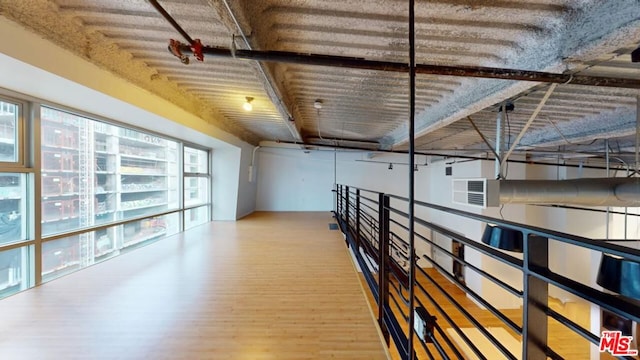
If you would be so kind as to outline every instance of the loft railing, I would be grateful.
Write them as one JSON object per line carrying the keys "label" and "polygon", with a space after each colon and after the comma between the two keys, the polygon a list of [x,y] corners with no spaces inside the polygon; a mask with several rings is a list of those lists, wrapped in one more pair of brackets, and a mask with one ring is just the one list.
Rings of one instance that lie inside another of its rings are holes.
{"label": "loft railing", "polygon": [[[415,201],[416,213],[428,211],[434,213],[443,212],[462,221],[472,220],[482,224],[489,224],[522,232],[522,255],[502,251],[450,229],[416,216],[415,221],[416,248],[421,247],[429,250],[410,249],[406,240],[409,229],[407,213],[400,209],[408,207],[408,198],[337,184],[335,215],[376,302],[378,324],[388,344],[397,351],[400,359],[493,359],[486,345],[506,359],[565,359],[550,346],[549,325],[551,320],[561,324],[561,331],[583,338],[597,347],[600,342],[600,336],[549,306],[549,288],[553,286],[565,291],[586,302],[595,305],[636,326],[640,321],[640,307],[638,301],[598,290],[550,269],[549,256],[549,242],[555,241],[640,262],[640,251],[617,245],[521,224],[423,202]],[[521,310],[501,310],[442,266],[441,261],[436,261],[435,254],[447,256],[453,264],[458,264],[522,301]],[[434,241],[435,233],[444,236],[518,271],[522,279],[521,286],[510,284],[498,274],[487,272],[473,262],[458,255]],[[502,335],[506,331],[522,345],[508,344]],[[409,278],[412,253],[415,258],[415,279]],[[426,269],[418,265],[418,260],[425,260],[433,269]],[[497,334],[491,326],[504,329]],[[623,359],[637,359],[629,356],[617,356]],[[408,324],[417,324],[411,332]],[[487,322],[487,312],[494,316]],[[471,307],[467,298],[476,303]]]}

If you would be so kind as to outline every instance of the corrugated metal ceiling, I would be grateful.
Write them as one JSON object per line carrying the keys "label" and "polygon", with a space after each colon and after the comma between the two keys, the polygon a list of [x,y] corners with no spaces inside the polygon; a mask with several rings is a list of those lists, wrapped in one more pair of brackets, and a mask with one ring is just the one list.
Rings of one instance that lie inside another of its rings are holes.
{"label": "corrugated metal ceiling", "polygon": [[[289,64],[262,64],[234,59],[206,58],[204,63],[182,64],[167,51],[168,38],[183,40],[146,0],[0,0],[0,13],[130,81],[169,100],[249,142],[264,140],[296,141],[297,131],[310,142],[330,143],[336,139],[350,140],[349,145],[378,143],[396,149],[406,148],[408,81],[406,74]],[[628,54],[640,44],[640,8],[635,0],[542,0],[520,1],[498,0],[482,1],[440,0],[416,2],[417,63],[503,67],[640,79],[640,64],[631,62]],[[228,0],[229,9],[223,0],[159,0],[161,4],[191,36],[208,45],[230,47],[240,26],[254,49],[351,56],[375,60],[408,62],[408,2],[398,0],[342,1]],[[509,114],[508,131],[514,139],[546,91],[547,85],[526,82],[419,75],[417,81],[417,145],[420,150],[488,149],[465,117],[470,116],[491,141],[495,138],[496,105],[507,98],[515,102],[515,111]],[[634,131],[636,90],[587,87],[568,84],[559,85],[521,142],[528,147],[550,149],[592,139],[624,137]],[[254,97],[252,113],[241,109],[246,96]],[[237,35],[234,46],[248,48]],[[313,105],[318,98],[323,103],[320,110]]]}

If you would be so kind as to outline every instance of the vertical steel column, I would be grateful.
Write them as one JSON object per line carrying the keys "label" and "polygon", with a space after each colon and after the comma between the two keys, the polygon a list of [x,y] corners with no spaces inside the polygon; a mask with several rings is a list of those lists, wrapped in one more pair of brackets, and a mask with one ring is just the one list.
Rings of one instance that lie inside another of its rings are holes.
{"label": "vertical steel column", "polygon": [[343,201],[342,197],[343,191],[343,185],[339,185],[338,188],[338,214],[342,220],[343,217]]}
{"label": "vertical steel column", "polygon": [[502,151],[503,146],[502,144],[503,126],[502,117],[505,110],[504,104],[501,104],[498,113],[496,120],[496,134],[495,151],[498,156],[495,160],[495,179],[502,179],[502,170],[501,159],[503,154]]}
{"label": "vertical steel column", "polygon": [[388,272],[389,258],[389,197],[383,193],[379,193],[378,200],[378,276],[378,322],[382,333],[388,346],[390,343],[390,335],[384,319],[385,319],[384,312],[389,300],[389,288],[388,284],[389,280]]}
{"label": "vertical steel column", "polygon": [[349,230],[351,226],[350,221],[350,213],[349,215],[350,209],[350,193],[349,186],[345,186],[345,219],[347,227],[347,230]]}
{"label": "vertical steel column", "polygon": [[[337,149],[338,148],[334,147],[334,188],[337,188]],[[337,193],[335,194],[336,198],[334,199],[336,208],[337,208]]]}
{"label": "vertical steel column", "polygon": [[525,237],[524,270],[523,319],[523,353],[522,358],[529,360],[547,360],[546,354],[548,330],[548,321],[546,313],[546,309],[548,305],[548,284],[544,281],[533,276],[529,272],[532,267],[544,269],[548,269],[548,239],[538,236],[531,235]]}
{"label": "vertical steel column", "polygon": [[355,207],[356,217],[356,232],[354,242],[355,240],[355,247],[354,251],[359,251],[360,244],[360,219],[361,221],[360,211],[361,207],[360,206],[360,189],[356,189],[356,203]]}
{"label": "vertical steel column", "polygon": [[416,259],[415,252],[414,216],[415,196],[415,174],[414,170],[415,164],[415,117],[416,83],[415,44],[415,0],[409,0],[409,58],[410,56],[409,69],[410,103],[409,130],[409,163],[408,170],[409,184],[408,195],[409,199],[408,210],[408,235],[410,263],[409,278],[409,310],[408,349],[408,357],[414,360],[414,349],[413,342],[414,332],[415,274]]}
{"label": "vertical steel column", "polygon": [[[606,177],[609,178],[610,176],[610,153],[609,138],[605,139],[605,151],[606,173]],[[610,228],[610,218],[611,220],[610,211],[610,206],[606,206],[606,224],[605,228],[606,234],[604,239],[609,240]]]}

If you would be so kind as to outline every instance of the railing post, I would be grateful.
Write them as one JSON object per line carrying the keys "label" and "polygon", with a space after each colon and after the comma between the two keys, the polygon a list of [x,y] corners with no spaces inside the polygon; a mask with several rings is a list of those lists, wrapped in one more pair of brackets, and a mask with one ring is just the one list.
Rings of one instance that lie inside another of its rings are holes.
{"label": "railing post", "polygon": [[345,186],[345,220],[347,225],[347,229],[351,228],[350,219],[350,193],[349,186]]}
{"label": "railing post", "polygon": [[546,354],[548,330],[548,321],[546,311],[548,304],[548,283],[531,275],[529,270],[533,267],[548,269],[548,239],[530,234],[527,238],[525,235],[524,258],[524,280],[523,309],[523,353],[522,358],[529,360],[547,360]]}
{"label": "railing post", "polygon": [[340,186],[336,183],[334,183],[333,186],[333,210],[337,215],[338,211],[338,186]]}
{"label": "railing post", "polygon": [[337,188],[337,200],[336,198],[337,204],[337,213],[340,218],[342,218],[342,185],[338,185]]}
{"label": "railing post", "polygon": [[388,329],[384,321],[384,312],[389,300],[389,278],[388,274],[389,258],[389,197],[383,193],[379,193],[378,203],[379,205],[378,212],[379,216],[378,223],[378,263],[379,267],[378,292],[379,297],[378,302],[378,323],[388,346],[390,342],[390,337]]}
{"label": "railing post", "polygon": [[356,225],[355,246],[355,251],[358,251],[359,247],[360,239],[360,222],[361,218],[360,213],[360,189],[356,189],[356,206],[355,204],[356,210],[355,208],[356,216]]}

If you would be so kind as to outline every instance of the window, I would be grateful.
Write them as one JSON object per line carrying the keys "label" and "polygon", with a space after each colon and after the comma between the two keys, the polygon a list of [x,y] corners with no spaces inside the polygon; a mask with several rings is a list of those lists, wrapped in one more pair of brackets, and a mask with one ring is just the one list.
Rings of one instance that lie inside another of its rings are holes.
{"label": "window", "polygon": [[29,259],[30,247],[22,247],[1,251],[0,252],[0,298],[11,295],[17,292],[25,289],[29,287],[28,274],[29,274],[28,267],[30,263]]}
{"label": "window", "polygon": [[66,232],[125,219],[144,217],[178,208],[178,182],[179,170],[177,162],[178,143],[161,137],[92,120],[70,113],[43,107],[41,116],[42,132],[42,232],[44,236]]}
{"label": "window", "polygon": [[185,230],[192,228],[196,226],[204,224],[210,221],[210,213],[209,215],[210,205],[200,206],[202,207],[193,208],[185,210]]}
{"label": "window", "polygon": [[209,152],[191,147],[185,145],[184,150],[184,205],[185,209],[184,216],[184,230],[206,223],[211,219],[210,210],[210,190],[211,184],[209,174]]}
{"label": "window", "polygon": [[184,172],[189,173],[208,174],[208,151],[198,149],[186,146],[184,148]]}
{"label": "window", "polygon": [[0,162],[19,162],[19,151],[18,151],[20,143],[18,127],[19,123],[19,106],[2,100],[0,98]]}
{"label": "window", "polygon": [[43,282],[49,281],[77,270],[108,259],[140,246],[148,244],[167,236],[173,235],[179,232],[179,215],[175,213],[162,216],[153,217],[120,225],[115,225],[105,229],[87,232],[77,235],[44,242],[42,246],[42,276]]}
{"label": "window", "polygon": [[27,210],[32,208],[31,204],[33,200],[28,197],[28,186],[31,170],[25,166],[23,161],[24,157],[25,140],[23,131],[21,114],[24,104],[0,98],[0,298],[10,295],[27,288],[32,284],[31,278],[33,265],[31,254],[34,246],[28,243],[32,238],[29,227],[31,215]]}
{"label": "window", "polygon": [[[81,269],[197,225],[210,221],[210,189],[209,154],[207,150],[184,146],[179,142],[160,136],[99,121],[44,105],[0,98],[0,298]],[[24,130],[39,126],[40,139],[39,149],[33,145]],[[40,212],[34,211],[34,180],[40,180]],[[40,123],[21,115],[31,106],[40,111]],[[33,150],[41,152],[33,164],[30,154]],[[40,179],[34,179],[34,169],[41,169]],[[36,267],[42,270],[38,274],[33,273]],[[39,218],[33,219],[34,213],[39,213]],[[36,252],[42,255],[35,259]]]}
{"label": "window", "polygon": [[207,151],[191,147],[185,146],[184,151],[184,206],[186,209],[184,216],[185,229],[208,222],[210,219],[210,193],[209,160],[209,154]]}
{"label": "window", "polygon": [[27,219],[26,204],[27,200],[25,183],[26,175],[13,173],[0,173],[0,245],[10,243],[22,241],[26,240],[26,217]]}
{"label": "window", "polygon": [[209,202],[209,179],[205,177],[185,177],[185,186],[184,197],[185,207],[192,207],[196,205],[200,205],[205,204]]}

